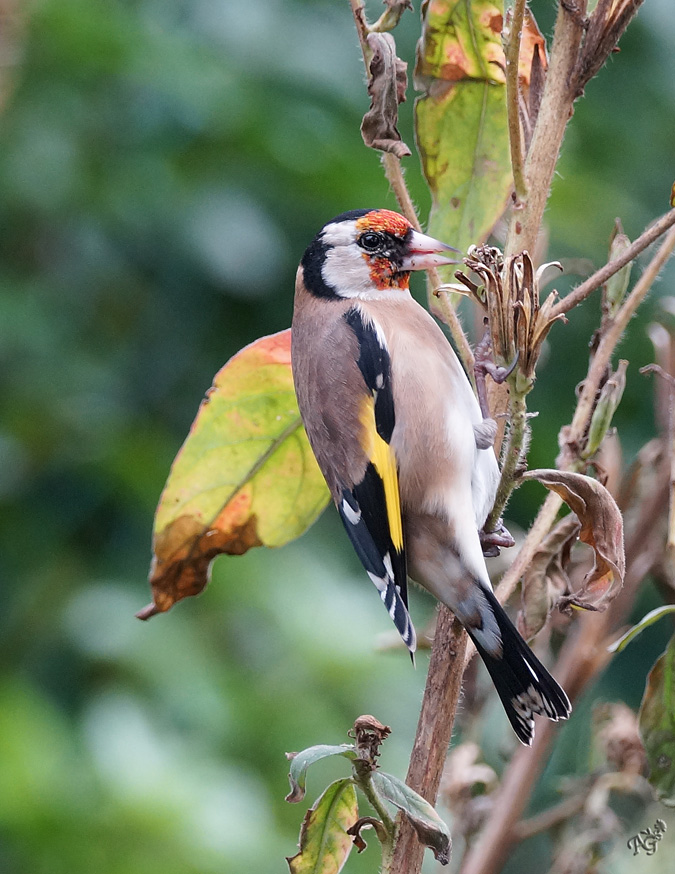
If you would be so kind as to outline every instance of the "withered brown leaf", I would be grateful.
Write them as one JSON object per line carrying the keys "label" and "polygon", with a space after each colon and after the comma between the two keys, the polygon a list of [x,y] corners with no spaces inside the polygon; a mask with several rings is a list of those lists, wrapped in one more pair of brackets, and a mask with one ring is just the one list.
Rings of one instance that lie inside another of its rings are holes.
{"label": "withered brown leaf", "polygon": [[625,571],[625,560],[622,516],[617,504],[607,489],[596,480],[579,473],[550,469],[529,471],[524,475],[524,479],[536,479],[549,489],[559,494],[577,516],[581,524],[579,538],[594,549],[594,565],[577,591],[561,599],[559,603],[560,609],[576,608],[593,610],[604,610],[622,588]]}
{"label": "withered brown leaf", "polygon": [[541,630],[550,612],[560,597],[569,591],[570,583],[566,570],[572,548],[578,539],[581,524],[575,514],[570,514],[558,522],[538,547],[522,579],[521,590],[522,606],[517,618],[518,629],[525,639],[530,639]]}
{"label": "withered brown leaf", "polygon": [[411,154],[409,147],[403,142],[397,128],[398,118],[398,105],[404,101],[407,84],[407,64],[397,57],[394,38],[389,33],[370,33],[366,39],[373,54],[369,67],[368,92],[371,98],[371,106],[363,118],[361,126],[362,137],[366,145],[377,150],[391,152],[400,158]]}

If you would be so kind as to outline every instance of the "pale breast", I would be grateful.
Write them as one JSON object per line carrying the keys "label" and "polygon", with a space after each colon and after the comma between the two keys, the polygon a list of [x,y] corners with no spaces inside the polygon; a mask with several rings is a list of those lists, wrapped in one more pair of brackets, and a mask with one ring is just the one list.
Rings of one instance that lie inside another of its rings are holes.
{"label": "pale breast", "polygon": [[446,516],[449,502],[464,502],[467,512],[473,513],[480,528],[493,501],[498,477],[498,469],[493,450],[477,450],[473,426],[482,421],[480,410],[469,382],[452,348],[433,318],[420,305],[410,299],[384,305],[374,302],[363,305],[380,326],[386,338],[392,360],[392,376],[396,415],[396,425],[392,440],[399,465],[400,488],[403,506],[409,510]]}

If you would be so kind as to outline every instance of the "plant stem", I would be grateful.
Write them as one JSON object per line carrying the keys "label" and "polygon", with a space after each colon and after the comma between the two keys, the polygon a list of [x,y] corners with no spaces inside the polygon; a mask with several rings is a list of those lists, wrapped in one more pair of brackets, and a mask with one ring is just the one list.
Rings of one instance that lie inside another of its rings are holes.
{"label": "plant stem", "polygon": [[573,447],[580,443],[589,424],[599,386],[615,348],[634,313],[650,289],[675,247],[675,227],[671,227],[660,247],[618,312],[614,320],[609,324],[606,332],[601,339],[585,380],[569,430],[566,441],[568,445]]}
{"label": "plant stem", "polygon": [[587,799],[585,795],[577,795],[565,799],[558,804],[528,819],[519,821],[512,831],[513,840],[519,842],[549,829],[571,817],[582,810]]}
{"label": "plant stem", "polygon": [[[406,780],[407,785],[424,797],[433,805],[436,801],[442,770],[451,736],[464,667],[464,655],[468,637],[447,607],[439,605],[437,623],[420,716]],[[411,824],[399,815],[399,828],[394,853],[392,871],[396,874],[420,874],[424,851]]]}
{"label": "plant stem", "polygon": [[578,13],[572,16],[560,2],[554,33],[551,57],[542,99],[525,164],[525,175],[527,194],[519,209],[514,210],[505,247],[505,255],[514,255],[524,250],[534,252],[566,125],[572,115],[573,97],[570,88],[570,76],[575,67],[583,34],[581,19],[585,14],[588,0],[577,0]]}
{"label": "plant stem", "polygon": [[422,230],[417,214],[416,210],[406,184],[400,159],[394,154],[390,152],[382,152],[382,162],[386,177],[395,195],[402,213],[418,231]]}
{"label": "plant stem", "polygon": [[517,478],[517,471],[525,452],[527,441],[527,409],[525,395],[516,390],[515,379],[510,380],[511,394],[509,428],[506,448],[504,454],[500,480],[493,508],[490,513],[485,523],[485,530],[489,532],[495,530],[500,520],[507,502],[516,484]]}
{"label": "plant stem", "polygon": [[[479,838],[467,854],[461,869],[461,874],[496,874],[514,839],[514,830],[523,813],[537,778],[544,764],[551,743],[557,731],[554,722],[546,721],[538,724],[531,748],[521,746],[514,754],[502,777],[498,800],[488,821]],[[579,623],[579,633],[568,636],[555,669],[556,676],[573,702],[588,681],[606,661],[607,653],[598,652],[598,644],[605,636],[608,613],[598,614],[584,614]]]}
{"label": "plant stem", "polygon": [[396,836],[396,824],[373,788],[371,778],[372,770],[369,762],[359,762],[360,767],[355,767],[355,774],[354,779],[356,783],[363,792],[380,819],[386,833],[386,840],[379,835],[382,849],[382,863],[381,874],[391,874],[391,865],[393,857],[395,836]]}
{"label": "plant stem", "polygon": [[449,294],[445,291],[435,292],[441,283],[436,269],[432,268],[427,271],[428,275],[428,295],[431,309],[434,304],[442,321],[447,325],[457,348],[458,353],[469,379],[473,380],[474,355]]}
{"label": "plant stem", "polygon": [[365,14],[365,8],[363,0],[349,0],[356,27],[356,29],[363,56],[365,66],[367,72],[371,55],[371,51],[366,41],[367,33],[367,24]]}
{"label": "plant stem", "polygon": [[506,95],[511,161],[515,192],[519,201],[526,199],[528,191],[524,174],[522,140],[519,104],[519,60],[522,31],[526,0],[515,0],[511,17],[508,39],[505,48],[506,78]]}
{"label": "plant stem", "polygon": [[604,266],[597,271],[556,304],[551,313],[552,318],[568,312],[587,297],[656,240],[671,227],[675,224],[675,208],[659,219],[642,233],[626,250],[622,255]]}

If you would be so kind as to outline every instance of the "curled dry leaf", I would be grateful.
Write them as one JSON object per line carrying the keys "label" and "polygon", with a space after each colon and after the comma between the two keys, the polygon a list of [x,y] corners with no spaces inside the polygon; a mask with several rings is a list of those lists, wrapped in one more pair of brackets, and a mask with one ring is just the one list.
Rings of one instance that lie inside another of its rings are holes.
{"label": "curled dry leaf", "polygon": [[570,514],[558,522],[538,547],[522,579],[521,592],[522,606],[517,618],[518,629],[526,640],[535,636],[544,625],[550,612],[562,596],[570,590],[570,581],[566,571],[572,548],[578,539],[581,524],[575,514]]}
{"label": "curled dry leaf", "polygon": [[389,33],[370,33],[367,37],[367,42],[373,54],[369,66],[368,92],[371,98],[371,106],[363,118],[361,126],[362,137],[367,146],[382,151],[391,152],[400,158],[412,154],[406,143],[402,142],[397,126],[398,120],[398,105],[405,101],[405,94],[407,86],[407,64],[397,57],[394,38]]}
{"label": "curled dry leaf", "polygon": [[255,545],[280,546],[299,536],[311,525],[329,501],[328,492],[304,431],[295,399],[290,362],[290,329],[258,340],[239,352],[219,371],[173,464],[155,515],[153,535],[153,559],[150,576],[154,602],[137,615],[143,619],[164,611],[183,598],[198,593],[207,585],[211,561],[221,553],[240,555]]}
{"label": "curled dry leaf", "polygon": [[387,833],[381,821],[371,816],[367,816],[359,818],[346,832],[353,837],[353,842],[359,854],[367,848],[367,844],[361,833],[363,829],[373,828],[382,844],[387,840]]}
{"label": "curled dry leaf", "polygon": [[529,471],[524,475],[524,479],[535,479],[560,496],[577,516],[581,525],[579,539],[593,548],[595,561],[592,570],[588,573],[577,591],[561,599],[558,605],[561,610],[572,608],[595,610],[604,610],[622,587],[625,571],[625,560],[622,516],[617,504],[607,489],[596,480],[581,474],[550,469]]}

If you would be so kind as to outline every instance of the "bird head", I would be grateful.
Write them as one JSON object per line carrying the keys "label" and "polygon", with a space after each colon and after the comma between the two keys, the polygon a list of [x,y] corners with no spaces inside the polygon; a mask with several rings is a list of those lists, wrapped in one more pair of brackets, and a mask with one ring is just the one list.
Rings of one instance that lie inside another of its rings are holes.
{"label": "bird head", "polygon": [[320,297],[332,297],[372,299],[395,297],[408,290],[410,271],[457,263],[446,255],[457,250],[415,230],[408,220],[398,213],[384,209],[363,209],[341,214],[325,225],[307,249],[302,261],[305,285],[310,293]]}

